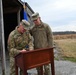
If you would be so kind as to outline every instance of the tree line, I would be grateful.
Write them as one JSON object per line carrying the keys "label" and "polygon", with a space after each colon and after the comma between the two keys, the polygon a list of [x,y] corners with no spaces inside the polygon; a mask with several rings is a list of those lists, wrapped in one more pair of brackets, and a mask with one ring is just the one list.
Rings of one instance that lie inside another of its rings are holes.
{"label": "tree line", "polygon": [[63,35],[72,34],[76,34],[76,31],[60,31],[58,32],[53,32],[53,35]]}

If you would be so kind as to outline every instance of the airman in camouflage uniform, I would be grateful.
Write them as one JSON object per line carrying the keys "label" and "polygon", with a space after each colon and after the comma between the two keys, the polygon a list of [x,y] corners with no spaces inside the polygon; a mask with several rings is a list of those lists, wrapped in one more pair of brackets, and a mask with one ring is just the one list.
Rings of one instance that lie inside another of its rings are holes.
{"label": "airman in camouflage uniform", "polygon": [[14,56],[21,52],[22,51],[33,50],[33,44],[31,36],[29,32],[28,33],[29,24],[30,26],[29,22],[25,21],[27,20],[23,20],[19,23],[21,24],[15,28],[16,29],[12,31],[9,36],[8,41],[8,45],[10,60],[10,75],[16,75],[15,72],[15,65]]}
{"label": "airman in camouflage uniform", "polygon": [[[39,13],[36,13],[32,15],[32,19],[35,25],[34,26],[30,31],[30,32],[34,39],[34,49],[45,48],[49,47],[53,47],[53,36],[52,31],[48,24],[42,22],[40,18]],[[45,69],[44,74],[47,75],[51,75],[50,72],[50,70],[49,65],[44,65],[44,71]],[[38,70],[38,75],[41,75],[40,69],[39,68],[41,67],[37,68],[38,69],[37,72]]]}

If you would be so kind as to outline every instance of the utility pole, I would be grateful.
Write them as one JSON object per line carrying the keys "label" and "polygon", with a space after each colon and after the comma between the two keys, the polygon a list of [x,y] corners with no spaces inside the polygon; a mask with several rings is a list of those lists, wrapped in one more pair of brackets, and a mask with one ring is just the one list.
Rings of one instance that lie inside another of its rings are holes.
{"label": "utility pole", "polygon": [[3,16],[3,9],[2,0],[0,0],[0,44],[1,48],[0,46],[1,54],[1,59],[2,71],[2,75],[6,75],[6,65],[5,52],[5,48],[4,35],[4,29]]}

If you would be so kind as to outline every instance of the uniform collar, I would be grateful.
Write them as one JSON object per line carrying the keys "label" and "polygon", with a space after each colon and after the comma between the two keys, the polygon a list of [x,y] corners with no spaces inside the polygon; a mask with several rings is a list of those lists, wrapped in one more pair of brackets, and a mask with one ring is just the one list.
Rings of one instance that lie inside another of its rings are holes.
{"label": "uniform collar", "polygon": [[18,31],[18,27],[20,26],[16,26],[15,29],[16,33],[20,35],[22,34]]}

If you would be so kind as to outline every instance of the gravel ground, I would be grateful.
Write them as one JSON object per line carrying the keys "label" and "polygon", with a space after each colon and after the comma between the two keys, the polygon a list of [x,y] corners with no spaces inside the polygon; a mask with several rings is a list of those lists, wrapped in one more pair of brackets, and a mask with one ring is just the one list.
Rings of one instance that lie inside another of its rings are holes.
{"label": "gravel ground", "polygon": [[75,63],[68,61],[55,61],[55,71],[56,75],[76,75],[76,63]]}
{"label": "gravel ground", "polygon": [[[76,63],[75,63],[68,61],[60,61],[62,60],[58,61],[55,60],[55,75],[76,75]],[[37,73],[36,69],[30,69],[32,70],[28,70],[29,75],[36,75]],[[9,75],[9,61],[7,59],[6,63],[7,63],[6,67],[7,67],[6,71],[6,75]],[[0,75],[2,75],[1,70],[1,62],[0,65]]]}

